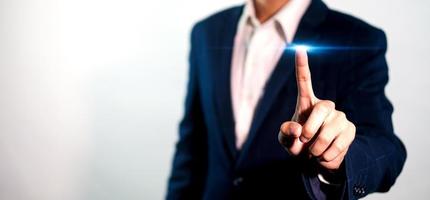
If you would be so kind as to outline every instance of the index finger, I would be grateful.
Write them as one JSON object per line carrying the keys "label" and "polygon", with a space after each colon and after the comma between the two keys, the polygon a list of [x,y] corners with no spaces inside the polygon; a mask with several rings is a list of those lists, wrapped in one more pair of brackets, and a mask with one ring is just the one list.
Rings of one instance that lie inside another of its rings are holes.
{"label": "index finger", "polygon": [[295,56],[296,64],[295,68],[296,70],[296,77],[299,97],[305,97],[312,98],[314,97],[314,93],[312,88],[311,73],[309,68],[307,52],[305,47],[299,47],[301,46],[297,47],[296,48],[296,52]]}

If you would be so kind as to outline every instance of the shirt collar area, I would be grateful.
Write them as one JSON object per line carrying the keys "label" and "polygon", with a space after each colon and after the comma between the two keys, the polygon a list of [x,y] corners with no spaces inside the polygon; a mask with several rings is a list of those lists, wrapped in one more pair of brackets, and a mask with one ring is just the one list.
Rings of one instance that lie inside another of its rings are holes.
{"label": "shirt collar area", "polygon": [[276,27],[280,32],[285,39],[287,43],[291,43],[293,40],[299,24],[301,19],[305,13],[311,2],[311,0],[291,0],[278,11],[275,15],[265,22],[262,25],[257,18],[255,12],[254,4],[254,0],[247,0],[241,19],[242,26],[248,25],[257,28],[274,22]]}

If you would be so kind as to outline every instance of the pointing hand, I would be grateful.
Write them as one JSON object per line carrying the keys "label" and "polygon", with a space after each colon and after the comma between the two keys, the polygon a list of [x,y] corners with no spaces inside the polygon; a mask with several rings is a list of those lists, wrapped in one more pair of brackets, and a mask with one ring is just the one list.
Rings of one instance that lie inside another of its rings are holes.
{"label": "pointing hand", "polygon": [[321,100],[316,97],[313,91],[311,79],[311,75],[308,63],[307,53],[304,48],[297,48],[296,53],[296,66],[295,66],[298,91],[297,101],[294,115],[291,120],[284,122],[281,126],[278,138],[280,142],[290,154],[296,156],[303,153],[309,154],[309,156],[316,157],[321,166],[329,170],[334,170],[338,169],[342,162],[347,151],[355,136],[356,129],[354,124],[349,121],[344,113],[335,109],[335,103],[328,100]]}

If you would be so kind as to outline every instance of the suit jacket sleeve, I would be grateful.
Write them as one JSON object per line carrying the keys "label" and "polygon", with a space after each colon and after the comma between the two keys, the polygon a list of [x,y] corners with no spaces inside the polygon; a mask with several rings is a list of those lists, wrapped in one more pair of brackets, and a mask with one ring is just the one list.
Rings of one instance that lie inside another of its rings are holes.
{"label": "suit jacket sleeve", "polygon": [[338,109],[344,111],[349,119],[356,125],[356,136],[354,141],[351,145],[344,161],[344,169],[346,177],[344,196],[348,199],[354,199],[363,197],[368,194],[374,192],[384,192],[389,190],[402,170],[406,157],[406,151],[404,146],[397,136],[394,134],[391,116],[393,111],[393,107],[385,95],[384,88],[388,81],[388,68],[385,57],[385,54],[387,46],[385,34],[381,30],[375,29],[370,30],[356,30],[352,45],[363,47],[351,52],[351,66],[344,69],[349,70],[343,73],[345,78],[340,80],[339,90],[341,94],[337,100],[337,105]]}
{"label": "suit jacket sleeve", "polygon": [[168,184],[167,199],[200,199],[203,192],[207,166],[207,133],[203,118],[204,118],[201,103],[199,88],[199,84],[197,68],[196,52],[198,52],[196,44],[196,37],[197,25],[192,29],[191,40],[191,50],[189,58],[189,78],[185,103],[185,111],[179,127],[179,139],[176,145],[176,150],[174,155],[172,171]]}

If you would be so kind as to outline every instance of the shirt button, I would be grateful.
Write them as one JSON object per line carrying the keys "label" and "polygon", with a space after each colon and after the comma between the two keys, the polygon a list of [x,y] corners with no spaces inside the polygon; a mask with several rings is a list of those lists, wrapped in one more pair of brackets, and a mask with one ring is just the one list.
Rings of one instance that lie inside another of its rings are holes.
{"label": "shirt button", "polygon": [[238,177],[233,180],[233,185],[237,187],[238,186],[240,186],[243,181],[243,177]]}

